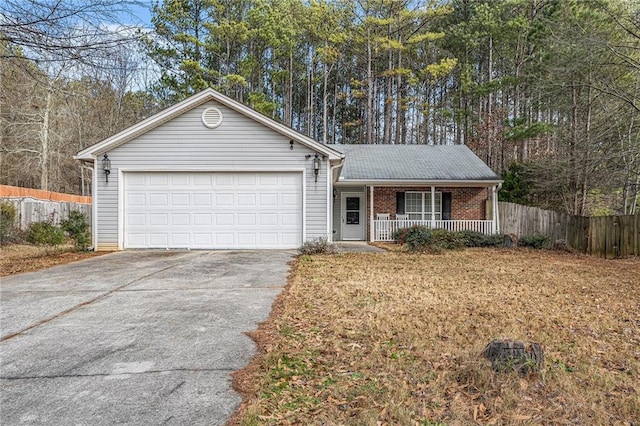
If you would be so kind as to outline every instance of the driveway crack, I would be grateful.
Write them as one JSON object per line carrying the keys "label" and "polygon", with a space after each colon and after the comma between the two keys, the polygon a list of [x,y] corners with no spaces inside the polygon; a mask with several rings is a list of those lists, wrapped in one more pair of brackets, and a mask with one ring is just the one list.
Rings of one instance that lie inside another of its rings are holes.
{"label": "driveway crack", "polygon": [[179,262],[178,264],[171,265],[143,276],[124,284],[114,288],[93,298],[75,305],[72,307],[28,326],[16,332],[0,337],[0,342],[11,339],[28,331],[75,311],[83,307],[90,305],[133,284],[160,273],[179,266]]}
{"label": "driveway crack", "polygon": [[[154,370],[150,370],[142,372],[103,373],[83,374],[68,374],[50,375],[28,376],[0,376],[0,380],[15,381],[26,380],[49,379],[79,378],[102,377],[111,377],[137,375],[158,374],[176,372],[228,372],[232,372],[238,370],[233,368],[174,368],[176,369]],[[182,382],[168,393],[171,394],[187,382]]]}

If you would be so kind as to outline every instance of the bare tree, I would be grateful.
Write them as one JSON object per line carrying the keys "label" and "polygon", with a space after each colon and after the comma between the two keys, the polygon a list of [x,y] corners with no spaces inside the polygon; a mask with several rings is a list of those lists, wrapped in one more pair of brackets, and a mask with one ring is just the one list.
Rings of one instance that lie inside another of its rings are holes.
{"label": "bare tree", "polygon": [[[20,55],[35,61],[69,61],[99,63],[97,53],[125,44],[135,37],[135,30],[134,26],[110,25],[121,20],[121,16],[130,13],[129,8],[137,1],[113,0],[5,0],[0,3],[0,42],[7,43],[20,48]],[[16,50],[8,50],[2,53],[3,58],[15,56]]]}

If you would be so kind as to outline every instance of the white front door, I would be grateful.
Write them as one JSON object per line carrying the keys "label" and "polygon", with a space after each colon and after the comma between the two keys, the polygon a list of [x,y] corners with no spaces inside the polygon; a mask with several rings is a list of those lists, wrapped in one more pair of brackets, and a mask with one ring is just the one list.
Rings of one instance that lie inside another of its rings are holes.
{"label": "white front door", "polygon": [[341,231],[341,240],[364,240],[364,221],[365,217],[364,212],[364,195],[360,193],[341,193]]}

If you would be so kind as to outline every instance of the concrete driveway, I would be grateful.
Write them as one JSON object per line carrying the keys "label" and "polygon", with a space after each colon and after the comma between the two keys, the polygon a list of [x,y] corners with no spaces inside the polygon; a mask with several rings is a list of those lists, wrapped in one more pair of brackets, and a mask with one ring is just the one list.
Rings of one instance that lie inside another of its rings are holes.
{"label": "concrete driveway", "polygon": [[107,424],[172,425],[222,425],[236,409],[241,399],[231,388],[230,373],[245,366],[255,353],[255,344],[242,333],[253,330],[268,317],[273,301],[284,285],[293,251],[141,251],[114,253],[38,272],[2,278],[0,298],[1,339],[0,344],[0,424],[93,425]]}

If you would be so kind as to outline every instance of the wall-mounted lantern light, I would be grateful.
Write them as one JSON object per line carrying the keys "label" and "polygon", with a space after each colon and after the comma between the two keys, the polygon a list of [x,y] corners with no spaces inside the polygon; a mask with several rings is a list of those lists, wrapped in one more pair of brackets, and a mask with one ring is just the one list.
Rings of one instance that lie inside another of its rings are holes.
{"label": "wall-mounted lantern light", "polygon": [[107,183],[108,183],[108,176],[110,175],[111,171],[111,162],[109,159],[107,154],[105,153],[103,158],[102,161],[102,168],[105,174],[105,178]]}
{"label": "wall-mounted lantern light", "polygon": [[290,150],[293,150],[294,148],[294,141],[292,140],[289,141],[290,145]]}
{"label": "wall-mounted lantern light", "polygon": [[317,153],[316,152],[313,162],[313,167],[315,178],[315,182],[317,182],[320,168],[320,159]]}
{"label": "wall-mounted lantern light", "polygon": [[337,189],[334,188],[333,191],[333,198],[336,199],[337,197]]}

